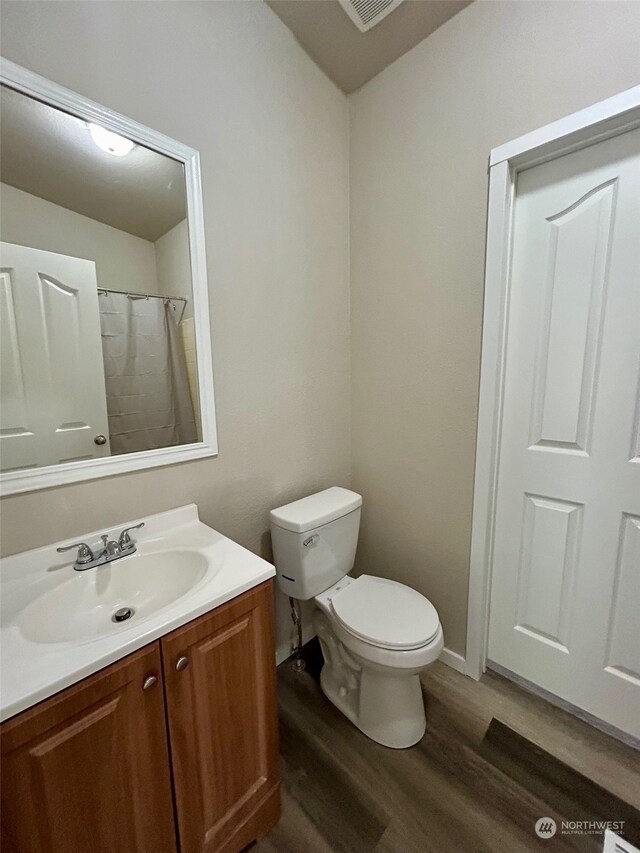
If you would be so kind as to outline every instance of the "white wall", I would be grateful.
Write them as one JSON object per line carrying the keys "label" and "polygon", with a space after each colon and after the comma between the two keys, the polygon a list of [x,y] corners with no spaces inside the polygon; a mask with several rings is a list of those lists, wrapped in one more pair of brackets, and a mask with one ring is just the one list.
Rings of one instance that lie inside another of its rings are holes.
{"label": "white wall", "polygon": [[[350,388],[348,254],[348,115],[346,99],[309,59],[277,17],[261,2],[28,2],[5,0],[1,7],[2,55],[201,151],[201,159],[220,450],[219,457],[8,498],[2,502],[2,549],[10,553],[193,501],[199,505],[203,521],[269,558],[268,509],[328,485],[350,483]],[[288,614],[282,620],[282,639],[289,634]]]}
{"label": "white wall", "polygon": [[159,293],[166,296],[182,296],[187,299],[183,319],[193,318],[193,307],[191,281],[191,269],[189,245],[188,222],[184,219],[156,241],[154,245],[156,261],[157,284]]}
{"label": "white wall", "polygon": [[353,485],[365,498],[357,567],[410,583],[433,600],[441,615],[447,647],[464,654],[483,287],[488,155],[491,148],[640,82],[640,2],[525,2],[475,2],[351,97],[351,201],[353,449]]}
{"label": "white wall", "polygon": [[158,293],[156,274],[156,253],[153,243],[127,233],[10,186],[2,183],[0,187],[1,240],[30,247],[95,261],[99,287],[148,293]]}

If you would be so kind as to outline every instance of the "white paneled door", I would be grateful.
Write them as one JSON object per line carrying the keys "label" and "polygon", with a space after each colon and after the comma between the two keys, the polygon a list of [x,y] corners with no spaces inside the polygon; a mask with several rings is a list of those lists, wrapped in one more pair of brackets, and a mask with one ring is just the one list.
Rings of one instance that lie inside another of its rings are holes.
{"label": "white paneled door", "polygon": [[0,464],[3,470],[37,467],[110,455],[103,361],[102,354],[95,264],[91,261],[2,242],[0,246],[0,378],[3,405],[0,410]]}
{"label": "white paneled door", "polygon": [[640,737],[640,130],[634,130],[520,172],[516,187],[505,374],[492,577],[488,658],[494,662],[633,736]]}

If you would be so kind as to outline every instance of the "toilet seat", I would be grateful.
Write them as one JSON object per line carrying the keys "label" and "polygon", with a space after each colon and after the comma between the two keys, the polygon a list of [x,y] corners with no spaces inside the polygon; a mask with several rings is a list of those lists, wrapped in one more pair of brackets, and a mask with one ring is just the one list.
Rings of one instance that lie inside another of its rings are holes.
{"label": "toilet seat", "polygon": [[428,645],[437,635],[440,629],[439,616],[429,600],[415,590],[403,584],[388,579],[362,575],[331,596],[331,609],[338,623],[350,634],[370,645],[389,650],[415,650]]}

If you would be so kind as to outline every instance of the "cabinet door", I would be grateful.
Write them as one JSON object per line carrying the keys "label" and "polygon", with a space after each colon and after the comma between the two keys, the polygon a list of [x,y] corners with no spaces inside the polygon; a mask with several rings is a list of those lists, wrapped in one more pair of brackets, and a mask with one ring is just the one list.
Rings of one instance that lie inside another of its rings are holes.
{"label": "cabinet door", "polygon": [[162,639],[162,647],[173,770],[174,788],[181,853],[213,853],[238,851],[255,839],[263,836],[277,821],[279,814],[279,779],[272,582],[267,582]]}
{"label": "cabinet door", "polygon": [[[0,731],[2,762],[2,848],[4,853],[176,853],[164,710],[159,643],[155,643],[4,723]],[[147,681],[153,675],[155,683]]]}

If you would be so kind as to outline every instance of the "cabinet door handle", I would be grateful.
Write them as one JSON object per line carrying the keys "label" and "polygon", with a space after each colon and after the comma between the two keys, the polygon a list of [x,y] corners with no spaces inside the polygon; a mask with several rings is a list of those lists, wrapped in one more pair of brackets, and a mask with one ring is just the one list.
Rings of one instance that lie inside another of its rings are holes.
{"label": "cabinet door handle", "polygon": [[188,667],[189,663],[189,659],[185,656],[180,656],[176,662],[175,667],[177,671],[182,671]]}
{"label": "cabinet door handle", "polygon": [[147,691],[153,688],[157,683],[157,677],[153,675],[145,677],[143,684],[143,690]]}

